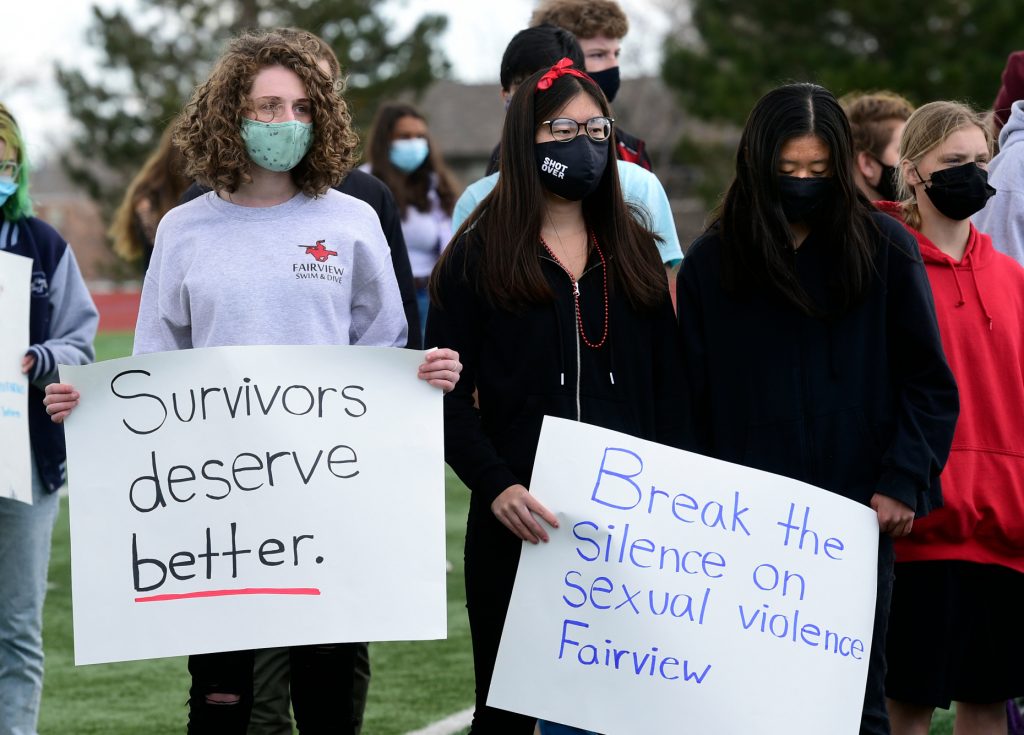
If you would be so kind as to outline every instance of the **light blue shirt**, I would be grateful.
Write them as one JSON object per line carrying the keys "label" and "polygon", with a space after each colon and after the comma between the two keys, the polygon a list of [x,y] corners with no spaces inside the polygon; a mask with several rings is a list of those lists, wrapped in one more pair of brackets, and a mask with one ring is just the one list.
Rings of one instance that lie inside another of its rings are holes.
{"label": "light blue shirt", "polygon": [[[683,257],[668,198],[658,178],[651,172],[633,163],[617,160],[621,188],[627,201],[644,209],[650,216],[650,228],[659,237],[658,248],[663,262],[670,267],[680,263]],[[499,173],[494,173],[469,185],[455,205],[452,226],[456,231],[477,206],[494,189]]]}

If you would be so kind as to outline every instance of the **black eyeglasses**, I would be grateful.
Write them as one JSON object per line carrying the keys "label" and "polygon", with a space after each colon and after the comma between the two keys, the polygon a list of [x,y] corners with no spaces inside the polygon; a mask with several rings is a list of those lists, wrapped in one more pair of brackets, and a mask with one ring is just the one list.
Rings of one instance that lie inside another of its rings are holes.
{"label": "black eyeglasses", "polygon": [[599,116],[580,123],[570,118],[558,118],[542,122],[539,126],[548,126],[554,140],[558,142],[569,142],[575,139],[582,130],[590,139],[596,142],[606,142],[611,135],[614,118]]}

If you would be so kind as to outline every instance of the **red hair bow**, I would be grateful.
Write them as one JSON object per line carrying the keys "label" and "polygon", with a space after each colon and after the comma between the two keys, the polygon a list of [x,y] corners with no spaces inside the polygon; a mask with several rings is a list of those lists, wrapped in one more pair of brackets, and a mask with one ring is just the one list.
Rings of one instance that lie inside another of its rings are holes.
{"label": "red hair bow", "polygon": [[541,77],[536,86],[536,91],[541,91],[549,89],[555,80],[567,74],[590,80],[588,75],[572,67],[573,62],[569,57],[564,57],[554,65]]}

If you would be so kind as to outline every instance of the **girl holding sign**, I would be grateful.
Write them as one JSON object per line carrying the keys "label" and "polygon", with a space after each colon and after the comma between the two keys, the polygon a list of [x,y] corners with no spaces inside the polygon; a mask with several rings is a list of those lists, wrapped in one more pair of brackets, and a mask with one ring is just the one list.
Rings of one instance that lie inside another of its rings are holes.
{"label": "girl holding sign", "polygon": [[[346,105],[330,73],[316,63],[321,52],[317,39],[309,33],[252,32],[233,40],[205,83],[198,87],[177,124],[174,138],[186,160],[186,173],[215,190],[170,211],[159,223],[152,260],[145,279],[134,348],[136,354],[222,345],[350,344],[400,347],[405,344],[407,325],[386,242],[376,215],[368,205],[331,189],[352,166],[357,142]],[[355,647],[339,643],[292,648],[292,700],[297,724],[302,731],[352,733],[352,675]],[[190,656],[189,733],[245,734],[252,701],[253,651],[238,651]],[[456,352],[441,348],[426,355],[418,376],[445,391],[456,383],[461,366]],[[60,422],[77,403],[78,393],[64,383],[48,389],[48,412]],[[309,271],[326,277],[297,278]]]}
{"label": "girl holding sign", "polygon": [[[43,403],[43,386],[56,378],[57,364],[81,365],[91,362],[98,316],[69,244],[50,226],[33,216],[28,189],[28,165],[24,141],[13,115],[0,104],[0,250],[31,261],[31,294],[27,305],[29,345],[20,344],[14,356],[4,351],[4,357],[20,358],[20,370],[28,376],[28,419],[31,487],[13,488],[18,492],[11,498],[8,483],[17,479],[0,475],[0,732],[35,733],[43,681],[42,618],[52,531],[59,507],[58,489],[64,484],[66,455],[63,429],[47,421]],[[31,503],[18,501],[22,492]],[[21,385],[11,382],[9,387],[21,390]],[[12,318],[9,310],[1,318]],[[0,451],[12,451],[6,445]]]}
{"label": "girl holding sign", "polygon": [[1024,694],[1024,669],[1006,647],[1019,632],[1024,599],[1024,393],[1024,269],[1011,258],[995,250],[990,236],[977,231],[969,219],[996,191],[986,182],[992,143],[984,120],[970,109],[954,102],[932,102],[915,111],[908,121],[900,146],[900,180],[905,201],[887,204],[886,211],[902,221],[920,246],[935,299],[943,345],[959,387],[962,407],[949,460],[941,476],[944,503],[896,544],[897,565],[889,638],[887,691],[895,735],[927,734],[934,707],[946,708],[956,700],[956,731],[981,735],[1007,733],[1005,699]]}
{"label": "girl holding sign", "polygon": [[523,540],[534,544],[549,539],[543,524],[557,528],[557,518],[528,492],[542,420],[547,415],[582,421],[675,446],[680,445],[680,355],[674,320],[654,235],[622,197],[615,160],[613,124],[606,99],[595,82],[564,59],[549,70],[535,73],[519,86],[506,114],[501,145],[501,175],[495,188],[461,226],[433,272],[427,343],[453,345],[465,361],[464,378],[445,399],[445,459],[472,491],[466,539],[466,588],[477,679],[473,733],[533,733],[535,719],[485,706]]}
{"label": "girl holding sign", "polygon": [[916,516],[929,512],[939,500],[937,477],[947,457],[958,410],[956,386],[944,357],[925,270],[915,241],[894,220],[872,210],[854,183],[851,132],[847,119],[832,93],[814,84],[783,85],[761,98],[749,116],[738,148],[736,174],[711,227],[689,250],[678,279],[678,308],[684,347],[695,449],[707,455],[808,482],[869,506],[877,512],[880,531],[877,602],[861,733],[889,733],[883,690],[885,637],[892,583],[892,537],[908,534]]}

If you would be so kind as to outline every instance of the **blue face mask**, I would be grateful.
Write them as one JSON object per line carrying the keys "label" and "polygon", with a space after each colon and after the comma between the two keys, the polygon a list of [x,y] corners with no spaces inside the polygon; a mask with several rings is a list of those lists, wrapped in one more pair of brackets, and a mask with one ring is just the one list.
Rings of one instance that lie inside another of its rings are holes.
{"label": "blue face mask", "polygon": [[17,191],[18,185],[16,181],[8,177],[0,177],[0,208],[4,205],[10,196],[12,196]]}
{"label": "blue face mask", "polygon": [[389,159],[394,166],[405,173],[411,173],[419,168],[429,156],[429,145],[426,138],[417,138],[396,140],[392,142],[389,151]]}
{"label": "blue face mask", "polygon": [[242,121],[241,136],[245,142],[247,151],[252,161],[262,168],[277,172],[289,171],[299,164],[312,145],[313,123],[304,123],[296,120],[276,123],[264,123],[244,117]]}

